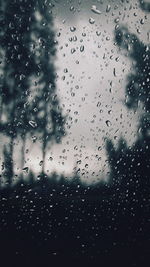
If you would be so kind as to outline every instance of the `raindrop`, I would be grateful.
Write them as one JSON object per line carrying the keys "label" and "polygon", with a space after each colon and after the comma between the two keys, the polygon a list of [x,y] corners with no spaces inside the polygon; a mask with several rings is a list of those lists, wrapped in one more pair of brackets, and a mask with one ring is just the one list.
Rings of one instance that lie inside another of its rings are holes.
{"label": "raindrop", "polygon": [[94,5],[92,5],[91,10],[93,12],[96,14],[101,14],[101,11],[97,9],[98,8]]}
{"label": "raindrop", "polygon": [[37,123],[34,121],[29,121],[29,123],[33,128],[37,127]]}
{"label": "raindrop", "polygon": [[74,42],[77,41],[77,36],[74,36],[73,39]]}
{"label": "raindrop", "polygon": [[72,48],[71,50],[71,54],[72,54],[76,52],[75,48]]}
{"label": "raindrop", "polygon": [[2,172],[4,170],[5,166],[4,162],[3,161],[1,166],[2,168]]}
{"label": "raindrop", "polygon": [[83,44],[80,48],[80,52],[83,52],[84,50],[84,48]]}
{"label": "raindrop", "polygon": [[94,24],[95,22],[95,20],[93,18],[89,18],[89,22],[90,24]]}
{"label": "raindrop", "polygon": [[43,165],[43,161],[41,160],[39,164],[41,167]]}
{"label": "raindrop", "polygon": [[71,28],[70,26],[70,31],[73,32],[77,31],[76,30],[76,27],[72,26]]}
{"label": "raindrop", "polygon": [[100,107],[101,106],[101,102],[98,102],[97,105],[97,107]]}
{"label": "raindrop", "polygon": [[114,67],[113,71],[114,77],[118,76],[116,74],[116,69]]}
{"label": "raindrop", "polygon": [[24,167],[22,170],[27,173],[28,173],[29,169],[28,167]]}
{"label": "raindrop", "polygon": [[111,126],[111,122],[108,120],[107,119],[106,124],[109,128]]}
{"label": "raindrop", "polygon": [[114,20],[116,24],[117,23],[119,22],[119,18],[117,18]]}
{"label": "raindrop", "polygon": [[106,10],[106,12],[109,12],[111,10],[111,6],[109,5],[107,5]]}
{"label": "raindrop", "polygon": [[96,35],[99,36],[101,35],[101,32],[100,31],[96,31]]}
{"label": "raindrop", "polygon": [[35,143],[37,139],[36,135],[35,137],[34,135],[32,138],[33,143]]}
{"label": "raindrop", "polygon": [[116,24],[115,29],[116,31],[119,27],[119,24]]}
{"label": "raindrop", "polygon": [[109,41],[110,39],[109,35],[108,37],[107,35],[106,40]]}
{"label": "raindrop", "polygon": [[75,11],[75,7],[73,6],[71,6],[70,9],[70,11]]}
{"label": "raindrop", "polygon": [[130,44],[127,45],[127,50],[130,51],[131,49]]}
{"label": "raindrop", "polygon": [[67,73],[68,71],[68,69],[66,67],[64,70],[64,73]]}
{"label": "raindrop", "polygon": [[59,31],[57,34],[57,37],[60,37],[61,35],[61,33]]}
{"label": "raindrop", "polygon": [[139,33],[140,35],[141,31],[138,27],[137,32],[138,33]]}

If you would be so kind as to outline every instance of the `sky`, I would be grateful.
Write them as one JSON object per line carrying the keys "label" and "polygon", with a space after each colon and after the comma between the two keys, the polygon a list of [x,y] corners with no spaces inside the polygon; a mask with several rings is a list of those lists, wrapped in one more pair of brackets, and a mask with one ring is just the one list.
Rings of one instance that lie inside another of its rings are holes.
{"label": "sky", "polygon": [[[55,64],[57,75],[57,91],[64,114],[67,115],[67,134],[63,139],[61,144],[53,144],[47,149],[46,172],[50,173],[55,170],[59,173],[63,173],[67,176],[72,175],[75,170],[80,170],[79,174],[83,180],[89,183],[96,182],[102,179],[106,180],[109,176],[109,168],[105,146],[106,138],[110,138],[114,143],[116,147],[120,137],[125,138],[128,144],[132,146],[137,137],[138,127],[138,123],[140,116],[140,112],[135,112],[126,108],[125,104],[125,88],[127,80],[127,76],[133,69],[132,63],[125,52],[120,50],[114,43],[114,32],[117,27],[126,26],[132,33],[136,33],[140,39],[149,44],[149,33],[148,31],[149,19],[143,11],[139,8],[139,4],[137,0],[107,1],[89,1],[85,0],[71,1],[53,0],[53,11],[54,25],[56,32],[56,38],[58,42],[57,49],[57,56]],[[40,148],[29,140],[26,145],[28,151],[26,158],[26,165],[37,173],[41,170],[40,162],[41,158]],[[16,171],[19,171],[19,162],[16,155]],[[143,18],[143,23],[140,22]]]}

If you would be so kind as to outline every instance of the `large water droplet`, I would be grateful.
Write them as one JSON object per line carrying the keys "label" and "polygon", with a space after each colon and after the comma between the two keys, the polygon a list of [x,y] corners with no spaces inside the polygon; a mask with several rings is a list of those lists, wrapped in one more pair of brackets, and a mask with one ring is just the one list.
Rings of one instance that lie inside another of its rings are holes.
{"label": "large water droplet", "polygon": [[109,5],[107,5],[106,10],[106,12],[109,12],[111,10],[111,6]]}
{"label": "large water droplet", "polygon": [[96,35],[99,36],[101,35],[101,32],[100,31],[96,31]]}
{"label": "large water droplet", "polygon": [[39,164],[41,167],[43,165],[43,161],[41,160]]}
{"label": "large water droplet", "polygon": [[84,48],[83,44],[80,48],[80,52],[83,52],[84,50]]}
{"label": "large water droplet", "polygon": [[109,128],[111,126],[111,122],[108,120],[107,119],[106,124]]}
{"label": "large water droplet", "polygon": [[37,123],[34,121],[29,121],[29,123],[33,128],[37,127]]}
{"label": "large water droplet", "polygon": [[21,170],[23,171],[27,173],[28,173],[29,169],[28,167],[25,167]]}
{"label": "large water droplet", "polygon": [[32,140],[34,144],[35,143],[37,139],[37,137],[36,136],[32,136]]}
{"label": "large water droplet", "polygon": [[71,50],[71,54],[72,54],[76,52],[75,48],[72,48]]}
{"label": "large water droplet", "polygon": [[70,26],[70,31],[73,32],[77,31],[76,30],[76,27],[72,26],[71,28]]}
{"label": "large water droplet", "polygon": [[95,22],[95,20],[93,18],[89,18],[89,22],[90,24],[94,24]]}
{"label": "large water droplet", "polygon": [[140,22],[142,24],[144,24],[145,20],[144,22],[144,19],[141,19]]}
{"label": "large water droplet", "polygon": [[93,12],[96,14],[101,14],[101,11],[97,9],[98,8],[94,5],[92,5],[91,10]]}

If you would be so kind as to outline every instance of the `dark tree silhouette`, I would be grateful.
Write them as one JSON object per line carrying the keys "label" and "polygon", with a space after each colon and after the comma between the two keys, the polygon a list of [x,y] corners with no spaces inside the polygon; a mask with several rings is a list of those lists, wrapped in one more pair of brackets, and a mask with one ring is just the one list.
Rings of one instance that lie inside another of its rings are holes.
{"label": "dark tree silhouette", "polygon": [[[42,140],[43,165],[42,169],[44,172],[44,166],[47,143],[53,139],[59,142],[65,133],[64,128],[65,120],[59,107],[59,101],[56,92],[55,80],[56,76],[53,62],[56,51],[56,43],[54,37],[53,22],[51,12],[51,6],[49,2],[42,0],[24,0],[20,1],[14,0],[1,1],[0,8],[1,15],[0,22],[2,29],[0,36],[0,50],[2,59],[1,66],[1,80],[0,113],[0,131],[9,138],[8,148],[5,148],[5,154],[9,149],[9,158],[10,162],[7,174],[11,182],[13,175],[14,142],[16,138],[21,138],[22,147],[21,151],[22,163],[22,169],[24,164],[24,154],[26,138],[30,136],[32,133],[41,134]],[[33,81],[35,81],[36,86],[33,85]]]}
{"label": "dark tree silhouette", "polygon": [[[119,141],[118,147],[116,150],[115,147],[111,140],[107,140],[106,143],[106,149],[108,152],[108,160],[111,170],[111,179],[109,182],[113,187],[117,187],[119,188],[122,184],[124,180],[125,175],[127,175],[126,170],[127,170],[127,166],[125,161],[127,150],[127,146],[126,142],[122,137]],[[121,164],[121,168],[119,167]]]}
{"label": "dark tree silhouette", "polygon": [[29,76],[32,73],[35,66],[33,57],[30,52],[31,34],[30,18],[32,18],[32,14],[34,10],[34,0],[29,3],[26,1],[19,2],[17,1],[2,1],[1,4],[2,19],[1,22],[2,30],[0,42],[1,44],[1,51],[3,55],[3,62],[1,80],[1,117],[0,128],[10,139],[7,150],[9,150],[9,160],[10,158],[9,170],[7,174],[10,180],[13,178],[13,163],[12,165],[14,150],[14,141],[18,134],[20,134],[23,140],[25,140],[25,136],[28,126],[28,114],[27,109],[25,105],[29,92]]}
{"label": "dark tree silhouette", "polygon": [[[129,187],[139,191],[145,191],[149,190],[150,182],[149,178],[150,156],[150,149],[149,145],[150,141],[150,77],[150,53],[149,46],[145,44],[134,34],[130,33],[126,27],[120,27],[115,33],[115,40],[117,45],[122,49],[126,50],[130,59],[134,62],[134,68],[132,73],[128,75],[128,79],[125,92],[126,98],[126,105],[129,109],[133,109],[136,111],[142,107],[141,116],[139,122],[139,126],[137,134],[137,140],[132,147],[128,147],[122,139],[119,141],[119,145],[117,149],[114,148],[112,141],[108,140],[106,147],[110,164],[111,172],[111,180],[116,181],[112,184],[118,184],[117,180],[121,181],[121,185],[124,187]],[[145,11],[149,12],[149,5],[142,1],[140,1],[140,7]]]}

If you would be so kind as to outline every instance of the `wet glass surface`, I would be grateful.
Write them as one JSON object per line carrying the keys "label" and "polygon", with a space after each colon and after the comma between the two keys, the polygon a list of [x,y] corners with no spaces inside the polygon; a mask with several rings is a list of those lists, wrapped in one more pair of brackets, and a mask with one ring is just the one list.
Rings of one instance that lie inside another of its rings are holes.
{"label": "wet glass surface", "polygon": [[6,266],[24,266],[52,266],[56,265],[81,266],[101,266],[98,264],[122,266],[144,266],[149,259],[150,251],[150,197],[150,176],[149,171],[150,159],[150,58],[150,2],[146,0],[105,0],[80,0],[61,1],[37,0],[2,0],[0,4],[0,151],[0,250]]}

